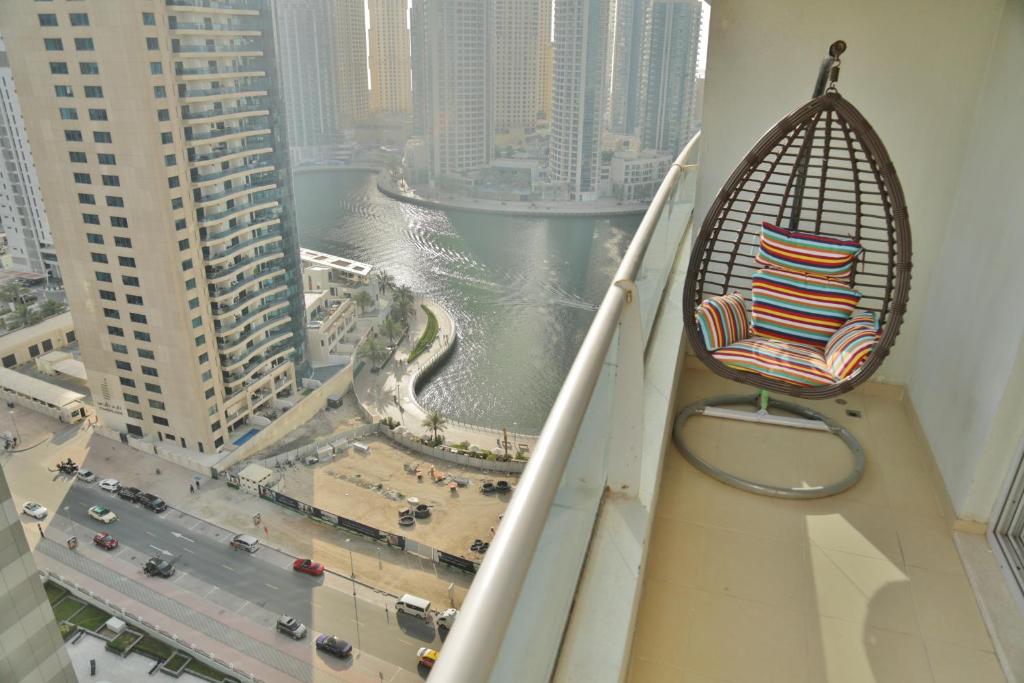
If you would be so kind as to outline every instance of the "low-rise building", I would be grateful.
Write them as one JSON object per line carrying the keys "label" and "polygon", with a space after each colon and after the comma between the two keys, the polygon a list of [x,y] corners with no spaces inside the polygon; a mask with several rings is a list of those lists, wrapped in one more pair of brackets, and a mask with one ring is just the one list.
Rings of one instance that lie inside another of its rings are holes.
{"label": "low-rise building", "polygon": [[279,478],[278,473],[259,464],[253,463],[244,468],[239,474],[239,482],[241,490],[246,491],[255,495],[259,495],[259,486],[269,487],[276,483]]}
{"label": "low-rise building", "polygon": [[345,258],[301,247],[300,254],[303,270],[304,287],[306,291],[328,290],[331,294],[337,296],[344,288],[356,288],[370,284],[370,276],[373,269],[371,265]]}
{"label": "low-rise building", "polygon": [[610,171],[611,193],[619,201],[650,201],[674,161],[671,155],[650,151],[642,152],[618,152],[611,158]]}
{"label": "low-rise building", "polygon": [[69,311],[46,319],[34,325],[13,331],[0,337],[0,361],[5,369],[26,363],[43,354],[56,350],[62,349],[76,341],[72,319]]}
{"label": "low-rise building", "polygon": [[307,357],[314,367],[333,364],[331,358],[336,347],[353,327],[357,316],[358,308],[352,298],[334,296],[327,290],[323,289],[318,291],[305,291],[307,335]]}

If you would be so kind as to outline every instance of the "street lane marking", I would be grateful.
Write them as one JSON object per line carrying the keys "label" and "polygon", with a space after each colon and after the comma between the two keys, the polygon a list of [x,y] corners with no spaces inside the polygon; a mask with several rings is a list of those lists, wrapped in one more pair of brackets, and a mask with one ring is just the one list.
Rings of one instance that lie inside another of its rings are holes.
{"label": "street lane marking", "polygon": [[192,543],[194,543],[194,540],[186,537],[181,534],[177,532],[171,532],[173,537],[174,536],[181,540]]}
{"label": "street lane marking", "polygon": [[191,554],[195,554],[192,550],[183,547],[182,550]]}
{"label": "street lane marking", "polygon": [[214,591],[218,590],[218,586],[214,586],[204,595],[204,599],[209,597]]}
{"label": "street lane marking", "polygon": [[264,585],[274,590],[279,590],[278,587],[272,585],[267,583],[264,583]]}
{"label": "street lane marking", "polygon": [[195,530],[202,522],[202,520],[197,520],[190,528],[189,526],[189,530]]}
{"label": "street lane marking", "polygon": [[149,531],[145,531],[146,534],[150,535],[150,536],[155,538],[155,534]]}
{"label": "street lane marking", "polygon": [[171,556],[174,554],[170,552],[153,545],[150,544],[149,547],[154,549],[161,553],[166,555]]}
{"label": "street lane marking", "polygon": [[243,609],[250,604],[249,601],[247,601],[237,609],[236,612],[239,612]]}
{"label": "street lane marking", "polygon": [[221,566],[226,569],[234,572],[235,570],[231,567],[227,565],[222,564]]}

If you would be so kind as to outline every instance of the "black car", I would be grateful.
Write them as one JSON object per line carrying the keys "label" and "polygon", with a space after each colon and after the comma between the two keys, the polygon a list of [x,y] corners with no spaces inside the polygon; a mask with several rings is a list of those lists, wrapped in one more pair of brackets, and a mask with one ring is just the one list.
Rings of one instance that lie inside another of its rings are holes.
{"label": "black car", "polygon": [[143,567],[144,573],[148,576],[158,576],[166,578],[171,576],[175,573],[175,569],[172,563],[164,559],[157,557],[151,557]]}
{"label": "black car", "polygon": [[138,498],[138,502],[142,503],[142,506],[152,511],[157,513],[165,511],[167,507],[166,503],[160,498],[153,494],[143,493]]}
{"label": "black car", "polygon": [[133,502],[138,502],[143,493],[140,489],[133,487],[125,487],[118,489],[117,495],[123,499]]}
{"label": "black car", "polygon": [[351,644],[332,635],[323,634],[317,637],[316,642],[316,648],[338,657],[344,658],[349,657],[352,653],[352,648]]}

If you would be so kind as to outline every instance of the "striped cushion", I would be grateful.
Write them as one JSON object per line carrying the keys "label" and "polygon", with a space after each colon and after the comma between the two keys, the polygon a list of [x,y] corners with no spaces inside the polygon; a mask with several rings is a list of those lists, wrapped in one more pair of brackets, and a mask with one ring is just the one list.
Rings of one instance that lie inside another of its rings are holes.
{"label": "striped cushion", "polygon": [[847,321],[860,299],[860,294],[844,284],[827,279],[764,268],[754,274],[752,288],[752,332],[757,335],[801,343],[823,348],[837,329]]}
{"label": "striped cushion", "polygon": [[715,352],[714,357],[729,367],[742,371],[751,372],[801,386],[820,386],[833,384],[835,381],[828,369],[821,353],[818,349],[805,345],[760,337],[754,337],[736,343]]}
{"label": "striped cushion", "polygon": [[843,326],[838,329],[829,341],[824,350],[825,361],[831,373],[838,379],[848,378],[855,373],[877,344],[879,337],[878,325],[872,312],[859,312],[851,317]]}
{"label": "striped cushion", "polygon": [[706,350],[712,351],[736,342],[749,336],[749,322],[742,293],[733,293],[707,299],[698,306],[696,313],[696,319],[702,333]]}
{"label": "striped cushion", "polygon": [[830,278],[850,280],[855,261],[862,249],[858,242],[809,233],[786,230],[764,221],[761,236],[760,247],[756,256],[756,262],[764,266]]}

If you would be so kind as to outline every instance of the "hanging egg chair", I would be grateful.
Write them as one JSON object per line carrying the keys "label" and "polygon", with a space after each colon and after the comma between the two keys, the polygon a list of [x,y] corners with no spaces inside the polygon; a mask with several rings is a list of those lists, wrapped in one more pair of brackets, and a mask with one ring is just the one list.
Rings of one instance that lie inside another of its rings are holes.
{"label": "hanging egg chair", "polygon": [[[839,424],[806,407],[769,398],[768,392],[815,399],[839,396],[867,380],[881,365],[898,335],[909,296],[911,269],[911,240],[908,215],[900,181],[883,143],[863,115],[836,90],[840,60],[847,44],[837,40],[822,65],[812,99],[772,127],[738,165],[715,198],[696,237],[684,287],[683,311],[688,344],[697,357],[717,375],[760,389],[755,396],[710,398],[683,409],[676,421],[675,439],[685,456],[699,468],[722,481],[756,493],[793,498],[830,496],[852,486],[863,473],[864,455],[855,439]],[[756,421],[827,430],[844,439],[854,456],[854,469],[844,480],[826,486],[793,488],[764,485],[725,473],[689,451],[681,438],[682,425],[691,414],[723,414],[716,406],[750,402],[759,406]],[[781,417],[769,412],[772,407],[798,417]]]}

